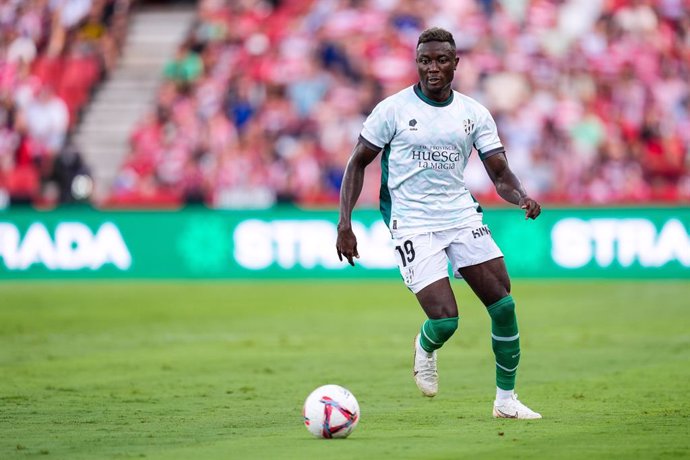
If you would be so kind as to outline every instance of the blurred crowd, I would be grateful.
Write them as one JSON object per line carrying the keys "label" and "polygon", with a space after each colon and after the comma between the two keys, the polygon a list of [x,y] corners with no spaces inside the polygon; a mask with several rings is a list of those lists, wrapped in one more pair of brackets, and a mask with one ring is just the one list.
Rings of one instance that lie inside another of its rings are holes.
{"label": "blurred crowd", "polygon": [[[494,115],[511,164],[530,192],[541,200],[567,203],[690,202],[690,0],[199,0],[197,22],[164,69],[165,78],[149,114],[138,123],[130,138],[131,149],[112,187],[109,203],[204,203],[218,208],[263,207],[286,202],[307,206],[336,204],[344,168],[365,118],[379,100],[417,81],[413,52],[420,31],[435,24],[454,32],[460,59],[454,88],[484,103]],[[88,172],[68,138],[94,86],[114,67],[125,33],[130,0],[0,0],[0,202],[68,202],[73,175]],[[500,201],[475,155],[465,174],[470,191],[481,201]],[[371,165],[360,203],[377,204],[379,187],[378,164]]]}
{"label": "blurred crowd", "polygon": [[113,67],[126,32],[126,21],[130,0],[0,0],[0,208],[13,204],[50,205],[84,198],[74,193],[74,178],[88,177],[89,169],[70,140],[70,135],[95,86]]}
{"label": "blurred crowd", "polygon": [[[568,203],[689,202],[690,196],[690,3],[686,0],[388,0],[200,0],[197,23],[165,70],[165,82],[158,93],[156,105],[131,135],[131,151],[115,183],[112,198],[143,202],[166,197],[173,202],[202,202],[215,207],[260,207],[285,202],[308,206],[336,204],[343,171],[366,115],[380,99],[416,82],[414,51],[419,32],[434,24],[454,32],[460,58],[454,88],[484,103],[494,113],[511,165],[533,195],[542,200]],[[465,176],[472,193],[480,200],[499,201],[479,160],[472,160]],[[360,203],[377,204],[380,178],[373,170],[368,175]]]}

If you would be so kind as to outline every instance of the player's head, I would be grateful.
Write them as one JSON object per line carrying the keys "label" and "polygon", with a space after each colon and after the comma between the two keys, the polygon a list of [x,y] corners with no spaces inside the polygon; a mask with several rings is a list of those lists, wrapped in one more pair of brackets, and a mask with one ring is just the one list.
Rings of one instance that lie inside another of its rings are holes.
{"label": "player's head", "polygon": [[442,28],[438,27],[432,27],[423,31],[420,35],[418,39],[417,50],[421,44],[431,42],[437,42],[448,43],[451,47],[453,51],[453,55],[455,55],[456,46],[454,38],[452,34],[448,31]]}
{"label": "player's head", "polygon": [[421,84],[425,94],[448,98],[450,88],[459,59],[456,54],[456,45],[452,34],[445,29],[434,27],[426,30],[421,33],[418,40],[416,54],[417,69]]}

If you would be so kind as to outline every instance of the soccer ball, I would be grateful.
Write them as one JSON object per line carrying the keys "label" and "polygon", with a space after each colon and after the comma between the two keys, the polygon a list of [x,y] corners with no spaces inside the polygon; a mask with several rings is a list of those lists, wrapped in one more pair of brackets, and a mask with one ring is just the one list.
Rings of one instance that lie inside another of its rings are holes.
{"label": "soccer ball", "polygon": [[329,384],[317,388],[306,398],[303,408],[304,423],[309,432],[319,438],[345,438],[353,431],[359,422],[360,412],[358,403],[353,394],[339,385]]}

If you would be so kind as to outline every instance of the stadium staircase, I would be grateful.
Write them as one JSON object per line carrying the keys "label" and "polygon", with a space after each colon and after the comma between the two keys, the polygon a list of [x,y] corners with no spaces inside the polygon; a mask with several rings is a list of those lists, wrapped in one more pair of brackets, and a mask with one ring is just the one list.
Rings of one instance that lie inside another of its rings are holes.
{"label": "stadium staircase", "polygon": [[76,128],[74,140],[93,176],[95,187],[93,194],[94,202],[100,202],[108,195],[113,182],[128,151],[129,138],[136,123],[140,121],[147,111],[152,109],[157,90],[161,83],[165,63],[173,57],[178,46],[186,36],[195,18],[196,10],[194,6],[185,7],[133,10],[129,23],[126,41],[115,70],[98,88],[92,100],[83,113],[80,125]]}

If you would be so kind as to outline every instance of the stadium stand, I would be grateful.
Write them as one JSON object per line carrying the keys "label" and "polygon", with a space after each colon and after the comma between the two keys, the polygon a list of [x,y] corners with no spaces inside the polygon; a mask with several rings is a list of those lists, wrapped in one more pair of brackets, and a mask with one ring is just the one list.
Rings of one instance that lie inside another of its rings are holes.
{"label": "stadium stand", "polygon": [[[74,138],[90,167],[94,180],[93,200],[99,204],[108,196],[110,185],[118,172],[129,147],[129,136],[135,124],[153,104],[157,89],[163,80],[164,65],[184,38],[195,16],[194,6],[179,4],[172,6],[168,2],[165,6],[136,4],[129,15],[127,40],[122,47],[117,66],[102,83],[85,111],[82,123],[77,127]],[[148,205],[164,205],[169,199],[162,193],[147,196]],[[120,203],[124,205],[125,197],[120,196]]]}
{"label": "stadium stand", "polygon": [[[44,206],[76,199],[71,189],[72,181],[79,174],[88,179],[88,167],[81,161],[79,153],[70,142],[70,135],[80,119],[82,111],[96,85],[113,69],[121,43],[124,38],[130,0],[8,0],[0,4],[0,136],[0,206],[23,203]],[[88,195],[88,181],[81,180],[81,191]]]}
{"label": "stadium stand", "polygon": [[[284,201],[305,205],[335,204],[343,169],[364,118],[378,99],[415,81],[412,55],[418,33],[428,25],[441,25],[456,33],[461,60],[457,77],[457,89],[484,102],[495,114],[513,166],[531,191],[543,200],[575,203],[674,202],[690,200],[689,135],[690,17],[683,1],[558,1],[536,0],[520,2],[460,0],[452,2],[423,2],[412,0],[229,2],[207,0],[199,3],[197,23],[170,66],[156,105],[131,135],[131,153],[114,184],[112,197],[139,195],[143,204],[152,190],[166,190],[180,201],[204,202],[217,207],[261,207]],[[468,184],[480,200],[498,200],[478,162],[474,161],[467,173]],[[370,173],[361,201],[375,204],[378,193],[378,177]]]}
{"label": "stadium stand", "polygon": [[[123,164],[109,164],[101,186],[110,191],[100,205],[155,206],[201,202],[218,208],[265,207],[284,202],[306,206],[335,205],[343,170],[362,122],[378,100],[416,81],[413,55],[418,33],[429,25],[440,25],[455,33],[460,59],[455,88],[487,105],[495,116],[512,165],[530,191],[543,201],[588,204],[690,202],[690,10],[686,0],[467,0],[443,1],[397,0],[200,0],[195,22],[167,56],[160,73],[164,80],[154,91],[154,101],[128,134]],[[466,172],[467,184],[480,201],[500,202],[479,162],[473,159]],[[378,176],[370,171],[359,203],[375,205],[378,198]],[[16,141],[13,121],[7,121],[0,143],[11,146]],[[20,180],[30,189],[37,187],[29,178]]]}

